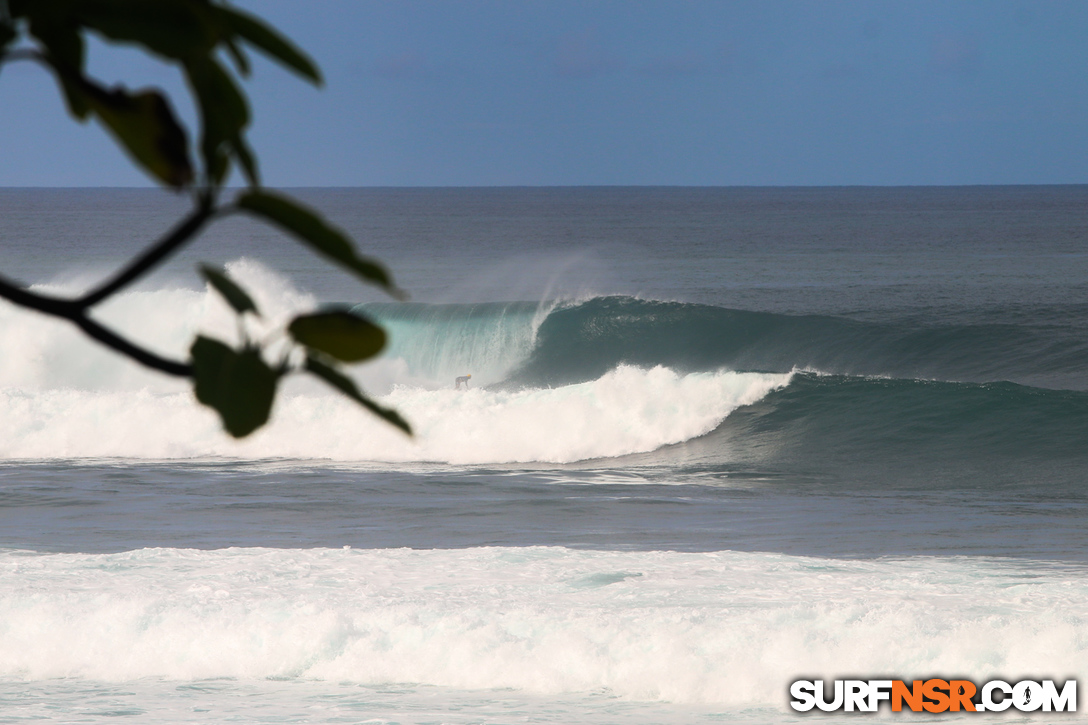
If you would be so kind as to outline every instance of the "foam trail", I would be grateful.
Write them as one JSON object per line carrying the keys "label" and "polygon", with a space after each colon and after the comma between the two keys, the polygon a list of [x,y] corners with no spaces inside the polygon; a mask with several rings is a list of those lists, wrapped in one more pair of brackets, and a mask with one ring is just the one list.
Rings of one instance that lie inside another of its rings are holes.
{"label": "foam trail", "polygon": [[982,681],[993,676],[1072,675],[1088,668],[1088,581],[1078,569],[1012,560],[916,557],[902,560],[843,561],[760,553],[608,552],[534,547],[445,550],[321,550],[232,549],[213,551],[150,549],[112,555],[0,553],[0,677],[34,679],[80,677],[103,681],[129,681],[152,676],[183,681],[211,678],[298,678],[370,684],[399,682],[467,689],[509,688],[538,693],[606,691],[625,699],[783,707],[788,682],[802,674],[829,677],[863,673],[914,676],[948,672]]}

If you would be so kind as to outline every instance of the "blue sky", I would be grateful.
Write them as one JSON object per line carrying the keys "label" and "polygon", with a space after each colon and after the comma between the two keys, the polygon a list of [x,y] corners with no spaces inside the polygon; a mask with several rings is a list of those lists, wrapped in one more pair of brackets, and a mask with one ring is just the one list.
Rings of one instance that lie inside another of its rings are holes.
{"label": "blue sky", "polygon": [[[838,1],[558,0],[447,1],[431,0],[251,0],[239,4],[263,15],[312,53],[326,74],[327,87],[316,90],[268,63],[259,64],[249,85],[256,117],[251,136],[270,186],[598,185],[778,185],[1087,183],[1088,168],[1088,3],[1055,1],[853,0]],[[22,64],[0,72],[0,185],[146,185],[100,129],[68,120],[52,81],[39,70]],[[173,72],[132,52],[97,45],[91,59],[103,79],[180,89]]]}

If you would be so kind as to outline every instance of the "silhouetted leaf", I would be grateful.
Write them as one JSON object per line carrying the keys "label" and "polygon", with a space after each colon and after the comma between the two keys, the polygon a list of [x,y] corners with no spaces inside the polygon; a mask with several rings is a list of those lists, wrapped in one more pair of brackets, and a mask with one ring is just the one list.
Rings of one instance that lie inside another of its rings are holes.
{"label": "silhouetted leaf", "polygon": [[410,436],[412,435],[411,426],[394,410],[379,405],[362,394],[352,380],[335,369],[311,356],[306,359],[306,370],[311,373],[321,378],[326,382],[350,397],[378,416],[400,429]]}
{"label": "silhouetted leaf", "polygon": [[69,111],[76,118],[84,120],[89,116],[90,109],[77,84],[73,86],[73,79],[82,77],[85,60],[85,43],[76,25],[67,21],[63,14],[53,11],[46,5],[31,4],[28,8],[30,33],[42,44],[47,61],[56,69]]}
{"label": "silhouetted leaf", "polygon": [[238,198],[237,205],[241,208],[275,223],[294,235],[313,249],[354,272],[359,276],[383,287],[393,296],[404,297],[403,293],[394,286],[389,275],[383,267],[376,262],[358,257],[346,234],[333,227],[313,211],[285,196],[265,191],[254,191],[245,192]]}
{"label": "silhouetted leaf", "polygon": [[322,83],[320,72],[314,63],[299,49],[286,38],[256,18],[233,8],[223,8],[222,11],[231,27],[237,34],[272,58],[318,85]]}
{"label": "silhouetted leaf", "polygon": [[239,73],[244,77],[248,77],[250,73],[250,63],[244,51],[230,36],[223,40],[228,52],[232,58]]}
{"label": "silhouetted leaf", "polygon": [[9,18],[0,17],[0,55],[4,52],[6,48],[17,36],[14,26],[8,22]]}
{"label": "silhouetted leaf", "polygon": [[259,312],[255,304],[247,293],[221,271],[207,265],[201,265],[200,270],[205,279],[220,293],[239,315],[249,311],[259,316]]}
{"label": "silhouetted leaf", "polygon": [[256,349],[245,349],[239,352],[219,341],[198,335],[191,348],[197,400],[218,412],[228,433],[237,438],[244,437],[267,422],[275,395],[279,375],[265,363]]}
{"label": "silhouetted leaf", "polygon": [[260,186],[260,181],[258,167],[256,158],[243,136],[239,135],[234,142],[233,147],[240,166],[248,181],[253,186]]}
{"label": "silhouetted leaf", "polygon": [[210,56],[225,30],[219,16],[207,2],[184,0],[82,0],[69,4],[70,18],[98,32],[110,40],[138,44],[155,54],[170,60],[183,60],[199,55]]}
{"label": "silhouetted leaf", "polygon": [[62,65],[74,72],[82,72],[85,61],[85,43],[78,26],[62,14],[47,6],[37,7],[32,4],[33,11],[29,15],[29,29],[32,35],[40,41],[48,58],[54,63]]}
{"label": "silhouetted leaf", "polygon": [[201,146],[206,168],[212,181],[217,184],[221,182],[226,172],[227,153],[236,149],[242,131],[249,122],[249,111],[244,97],[234,81],[219,63],[209,58],[193,58],[185,63],[187,77],[197,100],[202,122],[202,133]]}
{"label": "silhouetted leaf", "polygon": [[154,89],[133,93],[122,87],[104,88],[66,65],[52,63],[74,114],[81,110],[94,113],[138,164],[163,183],[176,188],[184,187],[193,177],[186,134],[174,115],[164,95]]}
{"label": "silhouetted leaf", "polygon": [[183,187],[192,180],[193,174],[188,151],[188,141],[183,129],[177,121],[164,96],[157,91],[143,91],[133,94],[122,88],[114,88],[107,91],[85,81],[80,89],[89,106],[138,163],[164,184],[177,188]]}
{"label": "silhouetted leaf", "polygon": [[[196,200],[200,211],[100,290],[103,299],[143,274],[191,236],[215,210],[216,190],[234,159],[252,186],[259,186],[258,161],[243,136],[250,121],[248,102],[222,58],[221,51],[231,57],[240,75],[249,75],[250,63],[243,42],[318,85],[323,81],[315,64],[289,40],[257,18],[226,6],[227,0],[0,0],[0,56],[24,29],[41,47],[41,57],[33,50],[23,57],[36,57],[55,70],[71,113],[81,120],[95,114],[139,166],[170,187],[190,185],[194,174],[187,137],[163,91],[108,88],[85,75],[87,35],[93,34],[107,41],[133,45],[182,67],[200,117],[200,145],[209,187],[200,189]],[[198,335],[190,349],[196,399],[217,411],[230,435],[244,437],[268,421],[279,379],[286,371],[286,362],[272,369],[248,343],[239,351],[220,341]],[[305,368],[410,436],[411,428],[396,412],[374,403],[322,356],[353,361],[374,357],[385,344],[385,333],[369,321],[345,312],[329,312],[299,317],[291,324],[292,335],[309,349]],[[238,206],[291,232],[314,250],[394,294],[401,295],[382,266],[357,255],[348,237],[314,212],[281,195],[253,191],[240,197]],[[100,329],[96,334],[85,328],[91,336],[147,365],[177,375],[188,375],[190,366],[160,358]],[[221,270],[202,265],[202,274],[239,314],[259,312],[251,297]]]}
{"label": "silhouetted leaf", "polygon": [[384,330],[365,319],[346,311],[334,311],[300,316],[294,319],[288,328],[293,337],[300,343],[344,362],[356,362],[370,358],[378,354],[385,346],[386,338]]}

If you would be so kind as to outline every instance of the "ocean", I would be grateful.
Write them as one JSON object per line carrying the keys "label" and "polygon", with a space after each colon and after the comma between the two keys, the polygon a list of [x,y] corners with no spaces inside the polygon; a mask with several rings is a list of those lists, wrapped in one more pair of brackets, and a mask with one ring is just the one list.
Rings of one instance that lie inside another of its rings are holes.
{"label": "ocean", "polygon": [[[311,380],[293,379],[283,388],[270,425],[241,443],[228,438],[183,382],[154,373],[89,344],[69,326],[0,302],[0,723],[718,723],[857,722],[856,713],[802,715],[789,709],[789,684],[800,678],[1082,679],[1088,671],[1088,186],[1037,187],[298,189],[294,193],[354,235],[363,251],[385,262],[412,301],[395,303],[310,255],[274,230],[235,216],[219,223],[147,280],[102,305],[95,316],[163,354],[182,359],[198,331],[233,342],[237,330],[225,304],[196,277],[197,262],[221,264],[255,296],[268,336],[298,311],[341,303],[384,323],[391,341],[381,358],[351,371],[368,392],[405,415],[417,432],[412,440]],[[167,229],[185,208],[184,199],[151,189],[4,189],[0,191],[0,272],[57,294],[85,289]],[[454,377],[470,374],[469,390],[454,390]],[[875,719],[915,719],[884,709]],[[1038,720],[1012,711],[1001,722]]]}

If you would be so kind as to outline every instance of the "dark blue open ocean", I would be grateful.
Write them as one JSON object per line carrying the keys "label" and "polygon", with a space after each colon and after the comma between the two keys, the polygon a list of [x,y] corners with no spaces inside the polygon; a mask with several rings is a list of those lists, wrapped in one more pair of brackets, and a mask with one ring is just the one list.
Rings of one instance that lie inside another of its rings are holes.
{"label": "dark blue open ocean", "polygon": [[[97,316],[165,354],[182,358],[197,331],[233,340],[233,317],[194,274],[198,260],[223,264],[254,293],[270,330],[298,311],[341,302],[385,323],[392,340],[382,359],[352,371],[369,392],[400,411],[418,430],[412,441],[313,383],[289,383],[267,428],[241,443],[228,439],[185,386],[95,348],[66,326],[0,302],[0,722],[599,723],[792,722],[787,685],[800,677],[955,675],[973,680],[1083,677],[1088,671],[1088,186],[922,188],[570,188],[297,190],[390,267],[413,301],[396,304],[306,254],[272,230],[238,218],[221,223],[141,286],[104,305]],[[85,288],[170,226],[184,202],[158,190],[0,190],[0,271],[57,293]],[[454,377],[468,374],[472,388],[455,392]]]}

